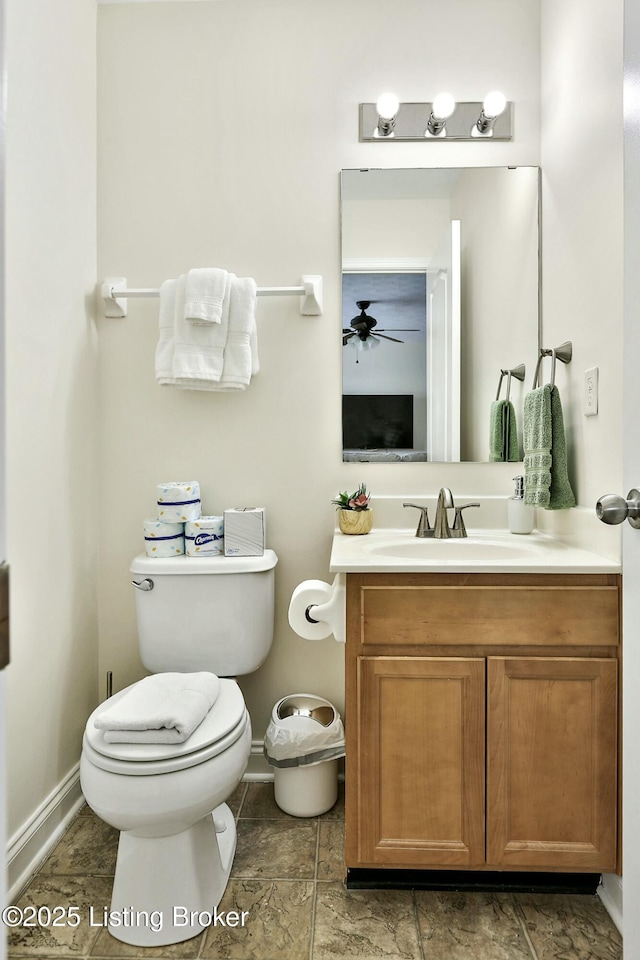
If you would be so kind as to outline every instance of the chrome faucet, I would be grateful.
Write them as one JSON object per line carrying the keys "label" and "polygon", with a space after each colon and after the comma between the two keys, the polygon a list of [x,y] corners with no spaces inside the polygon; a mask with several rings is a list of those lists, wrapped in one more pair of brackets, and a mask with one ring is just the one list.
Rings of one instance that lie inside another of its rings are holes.
{"label": "chrome faucet", "polygon": [[[435,524],[433,529],[429,523],[427,507],[411,503],[404,503],[402,507],[412,507],[420,510],[420,516],[415,536],[419,538],[433,538],[437,539],[466,538],[467,534],[462,514],[463,510],[469,507],[479,507],[481,503],[475,502],[455,506],[450,488],[442,487],[439,492],[436,509]],[[454,508],[454,521],[452,529],[449,525],[447,509]]]}
{"label": "chrome faucet", "polygon": [[452,534],[448,521],[447,509],[454,507],[453,497],[450,489],[443,487],[439,491],[436,510],[434,537],[440,539],[451,538]]}

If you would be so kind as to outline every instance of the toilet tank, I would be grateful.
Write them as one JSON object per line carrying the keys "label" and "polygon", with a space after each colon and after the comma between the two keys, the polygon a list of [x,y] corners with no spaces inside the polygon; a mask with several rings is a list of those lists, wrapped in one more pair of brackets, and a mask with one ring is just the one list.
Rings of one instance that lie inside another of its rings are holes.
{"label": "toilet tank", "polygon": [[265,661],[273,641],[274,619],[274,571],[278,558],[271,549],[258,557],[198,557],[152,558],[142,555],[135,558],[130,568],[134,581],[146,588],[134,587],[140,654],[144,666],[151,672],[188,672],[206,670],[221,676],[237,676],[253,672]]}

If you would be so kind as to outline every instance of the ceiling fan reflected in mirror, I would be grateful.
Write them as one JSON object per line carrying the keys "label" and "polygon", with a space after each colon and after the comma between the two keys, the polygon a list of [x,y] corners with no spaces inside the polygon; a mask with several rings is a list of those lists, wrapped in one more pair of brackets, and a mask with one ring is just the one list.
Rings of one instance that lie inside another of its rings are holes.
{"label": "ceiling fan reflected in mirror", "polygon": [[388,335],[389,332],[419,332],[417,328],[394,328],[390,330],[383,329],[377,330],[373,334],[373,328],[377,326],[377,320],[366,312],[370,305],[380,301],[359,300],[355,303],[361,313],[350,321],[350,327],[342,330],[344,346],[350,343],[360,349],[369,349],[375,346],[379,346],[380,338],[401,344],[405,341]]}

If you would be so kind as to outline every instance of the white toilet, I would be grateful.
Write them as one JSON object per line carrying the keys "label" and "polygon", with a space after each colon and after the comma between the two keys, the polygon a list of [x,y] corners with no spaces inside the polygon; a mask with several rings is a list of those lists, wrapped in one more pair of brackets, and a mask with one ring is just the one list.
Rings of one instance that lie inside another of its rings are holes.
{"label": "white toilet", "polygon": [[[224,893],[235,853],[236,833],[234,818],[225,802],[244,774],[250,752],[251,727],[243,696],[233,677],[255,671],[265,660],[273,642],[275,552],[267,549],[263,556],[242,558],[136,558],[130,568],[134,578],[140,652],[143,664],[151,673],[209,671],[222,677],[219,696],[203,722],[185,742],[171,745],[107,743],[93,720],[132,687],[122,690],[95,710],[86,724],[80,770],[81,784],[87,803],[101,819],[121,831],[111,906],[105,920],[113,937],[135,946],[174,944],[190,938],[204,929]],[[103,921],[102,909],[94,920]]]}

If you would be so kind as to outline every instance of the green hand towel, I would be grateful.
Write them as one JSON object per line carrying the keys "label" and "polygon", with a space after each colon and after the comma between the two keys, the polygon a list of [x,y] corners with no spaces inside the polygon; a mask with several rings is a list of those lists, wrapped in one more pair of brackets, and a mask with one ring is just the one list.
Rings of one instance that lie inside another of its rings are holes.
{"label": "green hand towel", "polygon": [[546,507],[550,504],[552,428],[551,405],[551,389],[549,384],[531,391],[526,395],[524,403],[523,441],[524,445],[525,503],[529,505]]}
{"label": "green hand towel", "polygon": [[489,458],[490,462],[518,461],[519,456],[515,410],[512,403],[502,400],[492,401],[490,413],[490,429]]}
{"label": "green hand towel", "polygon": [[568,478],[566,444],[562,406],[558,390],[555,386],[551,389],[550,398],[552,434],[550,499],[546,508],[552,510],[568,509],[576,505],[575,497]]}

